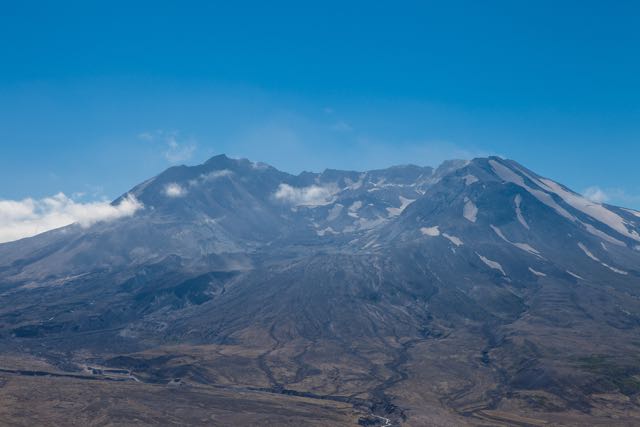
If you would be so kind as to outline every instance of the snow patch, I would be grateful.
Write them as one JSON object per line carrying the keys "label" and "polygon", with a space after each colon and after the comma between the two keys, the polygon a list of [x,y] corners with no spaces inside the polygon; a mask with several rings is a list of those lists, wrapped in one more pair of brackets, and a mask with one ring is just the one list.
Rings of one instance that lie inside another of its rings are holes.
{"label": "snow patch", "polygon": [[363,248],[368,248],[374,245],[375,243],[376,245],[377,240],[378,239],[374,238],[371,240],[366,244],[365,244]]}
{"label": "snow patch", "polygon": [[363,204],[362,201],[355,201],[349,206],[348,210],[351,212],[355,212],[361,208]]}
{"label": "snow patch", "polygon": [[545,277],[548,276],[544,273],[537,271],[530,267],[529,266],[529,271],[535,275],[541,277]]}
{"label": "snow patch", "polygon": [[435,237],[440,235],[439,226],[435,226],[431,227],[424,227],[420,228],[421,233],[428,236]]}
{"label": "snow patch", "polygon": [[605,263],[601,263],[603,266],[607,268],[616,273],[623,275],[627,275],[628,273],[628,272],[618,269],[609,265]]}
{"label": "snow patch", "polygon": [[514,201],[516,208],[516,213],[518,221],[528,230],[530,230],[530,228],[522,213],[521,208],[522,197],[520,194],[516,195]]}
{"label": "snow patch", "polygon": [[[640,242],[640,235],[634,230],[629,231],[624,220],[618,215],[610,211],[603,206],[588,200],[583,197],[564,189],[556,183],[547,179],[539,180],[521,171],[529,179],[541,188],[562,198],[567,204],[615,230],[621,234]],[[500,163],[493,160],[489,160],[494,172],[504,181],[513,183],[523,188],[535,197],[541,202],[554,209],[557,213],[575,223],[583,224],[590,233],[602,238],[607,241],[620,245],[625,245],[622,242],[606,234],[589,224],[584,223],[556,203],[550,193],[529,187],[524,181],[523,177],[513,171]]]}
{"label": "snow patch", "polygon": [[591,225],[592,224],[583,223],[583,224],[588,232],[610,243],[620,246],[627,246],[623,242],[605,233]]}
{"label": "snow patch", "polygon": [[505,277],[506,275],[501,265],[497,262],[489,259],[477,253],[475,254],[489,267],[496,270],[500,271]]}
{"label": "snow patch", "polygon": [[511,243],[504,235],[501,230],[497,227],[493,225],[490,225],[490,226],[495,233],[503,240],[509,243]]}
{"label": "snow patch", "polygon": [[[374,228],[379,225],[386,221],[384,218],[380,217],[375,217],[377,218],[370,219],[360,218],[357,222],[358,225],[360,229],[369,229]],[[345,231],[347,230],[345,227]]]}
{"label": "snow patch", "polygon": [[455,246],[459,246],[463,245],[463,241],[459,238],[455,236],[450,235],[446,233],[442,233],[442,236],[452,242]]}
{"label": "snow patch", "polygon": [[463,177],[463,178],[465,181],[465,185],[468,186],[474,184],[474,183],[479,181],[479,179],[473,175],[469,174]]}
{"label": "snow patch", "polygon": [[328,234],[340,234],[331,228],[333,227],[326,227],[325,229],[321,230],[317,230],[316,233],[319,236],[324,236]]}
{"label": "snow patch", "polygon": [[[555,202],[551,195],[543,191],[532,188],[525,183],[523,177],[519,175],[510,169],[498,162],[493,160],[489,160],[490,165],[496,174],[504,181],[513,183],[525,189],[537,199],[544,204],[550,207],[562,216],[576,223],[577,219],[567,211]],[[535,182],[540,182],[536,180]]]}
{"label": "snow patch", "polygon": [[477,219],[478,209],[476,205],[470,200],[466,198],[465,199],[465,204],[463,210],[463,214],[464,218],[465,218],[471,222],[475,223]]}
{"label": "snow patch", "polygon": [[327,221],[332,221],[336,219],[340,214],[342,212],[343,206],[344,205],[337,203],[339,204],[336,204],[330,209],[327,217]]}
{"label": "snow patch", "polygon": [[396,216],[403,212],[404,209],[409,205],[415,201],[415,199],[409,199],[399,195],[399,199],[401,204],[399,208],[391,207],[389,207],[385,209],[389,212],[389,216]]}
{"label": "snow patch", "polygon": [[566,270],[566,274],[567,273],[572,276],[576,278],[582,280],[586,280],[580,276],[579,275],[572,272],[568,270]]}
{"label": "snow patch", "polygon": [[515,246],[524,251],[537,256],[541,258],[540,252],[528,244],[524,243],[511,243]]}
{"label": "snow patch", "polygon": [[622,235],[640,242],[640,235],[634,230],[630,231],[625,220],[620,216],[598,203],[593,202],[575,193],[566,190],[558,184],[548,179],[541,180],[556,194],[564,200],[567,204],[602,223],[608,226]]}
{"label": "snow patch", "polygon": [[579,247],[588,257],[597,262],[601,262],[601,260],[591,253],[582,242],[579,242],[578,245]]}
{"label": "snow patch", "polygon": [[635,216],[640,218],[640,212],[630,209],[624,208],[622,209],[630,213]]}
{"label": "snow patch", "polygon": [[619,274],[626,275],[628,274],[628,272],[618,269],[607,264],[603,262],[587,249],[585,245],[581,242],[579,242],[578,245],[583,252],[590,258],[595,261],[599,263],[603,266],[614,272]]}
{"label": "snow patch", "polygon": [[493,230],[501,239],[510,244],[520,249],[538,257],[542,258],[539,251],[534,248],[528,244],[524,243],[515,243],[506,238],[500,229],[493,225],[489,225]]}
{"label": "snow patch", "polygon": [[358,181],[355,182],[348,178],[345,179],[345,183],[347,184],[347,189],[355,190],[360,189],[363,185],[364,179],[366,175],[366,173],[361,173],[358,178]]}

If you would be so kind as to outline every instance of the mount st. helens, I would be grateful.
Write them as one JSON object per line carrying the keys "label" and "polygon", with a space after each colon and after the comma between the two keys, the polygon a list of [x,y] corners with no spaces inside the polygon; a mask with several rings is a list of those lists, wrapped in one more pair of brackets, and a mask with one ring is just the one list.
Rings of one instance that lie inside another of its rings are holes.
{"label": "mount st. helens", "polygon": [[[640,212],[588,201],[578,194],[513,162],[495,157],[446,162],[438,168],[403,166],[364,172],[330,170],[291,175],[264,164],[218,156],[197,167],[174,167],[139,185],[113,203],[135,198],[141,207],[133,216],[85,227],[74,225],[0,246],[0,384],[0,394],[9,402],[2,415],[28,425],[26,393],[40,382],[59,391],[40,395],[42,417],[56,417],[61,391],[83,388],[88,405],[66,403],[77,419],[98,410],[104,419],[160,424],[196,401],[211,409],[204,416],[192,406],[178,422],[190,424],[249,424],[261,422],[330,425],[357,423],[368,425],[584,425],[640,423]],[[111,395],[116,392],[139,405],[134,417]],[[225,398],[241,403],[229,413]],[[254,421],[247,414],[263,414]]]}

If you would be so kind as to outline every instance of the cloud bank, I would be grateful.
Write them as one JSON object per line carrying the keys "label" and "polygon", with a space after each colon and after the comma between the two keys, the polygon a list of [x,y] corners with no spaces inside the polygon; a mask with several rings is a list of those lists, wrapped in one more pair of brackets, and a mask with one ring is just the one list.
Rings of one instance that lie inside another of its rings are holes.
{"label": "cloud bank", "polygon": [[117,205],[112,205],[106,201],[82,203],[74,201],[63,193],[59,193],[53,196],[41,199],[28,198],[19,201],[11,200],[0,200],[0,243],[8,242],[35,235],[43,232],[75,223],[83,227],[88,227],[98,222],[112,220],[133,215],[138,210],[144,207],[133,195],[128,195]]}

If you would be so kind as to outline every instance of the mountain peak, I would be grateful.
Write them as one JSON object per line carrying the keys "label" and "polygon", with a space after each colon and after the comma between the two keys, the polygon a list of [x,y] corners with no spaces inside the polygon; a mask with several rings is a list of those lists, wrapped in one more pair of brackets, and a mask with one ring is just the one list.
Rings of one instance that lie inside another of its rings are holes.
{"label": "mountain peak", "polygon": [[208,167],[222,168],[227,167],[231,165],[235,165],[246,159],[236,159],[228,157],[225,153],[217,155],[212,157],[205,161],[203,165],[210,166]]}

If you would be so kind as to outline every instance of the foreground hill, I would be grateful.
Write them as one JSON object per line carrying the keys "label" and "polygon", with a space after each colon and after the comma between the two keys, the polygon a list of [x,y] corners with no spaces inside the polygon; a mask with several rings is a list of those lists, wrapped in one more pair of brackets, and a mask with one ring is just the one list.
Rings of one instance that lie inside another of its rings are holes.
{"label": "foreground hill", "polygon": [[[560,184],[540,176],[513,161],[493,157],[446,162],[436,169],[408,165],[364,172],[330,170],[293,176],[260,163],[218,156],[197,167],[174,167],[137,186],[113,203],[134,199],[142,206],[133,216],[86,227],[75,225],[0,246],[0,374],[11,387],[0,388],[4,397],[12,401],[10,417],[29,425],[20,410],[31,402],[23,396],[42,383],[71,394],[83,389],[92,405],[72,408],[81,417],[98,407],[106,421],[122,416],[109,394],[117,390],[138,406],[140,423],[160,422],[161,410],[207,398],[214,418],[189,418],[185,424],[260,423],[247,413],[282,414],[269,422],[281,426],[287,418],[295,424],[434,425],[632,425],[640,421],[640,212],[591,202]],[[225,400],[243,394],[234,413],[224,412]],[[55,392],[42,392],[41,401],[56,401]],[[149,386],[155,390],[153,404],[144,396]],[[57,416],[54,403],[46,416]]]}

